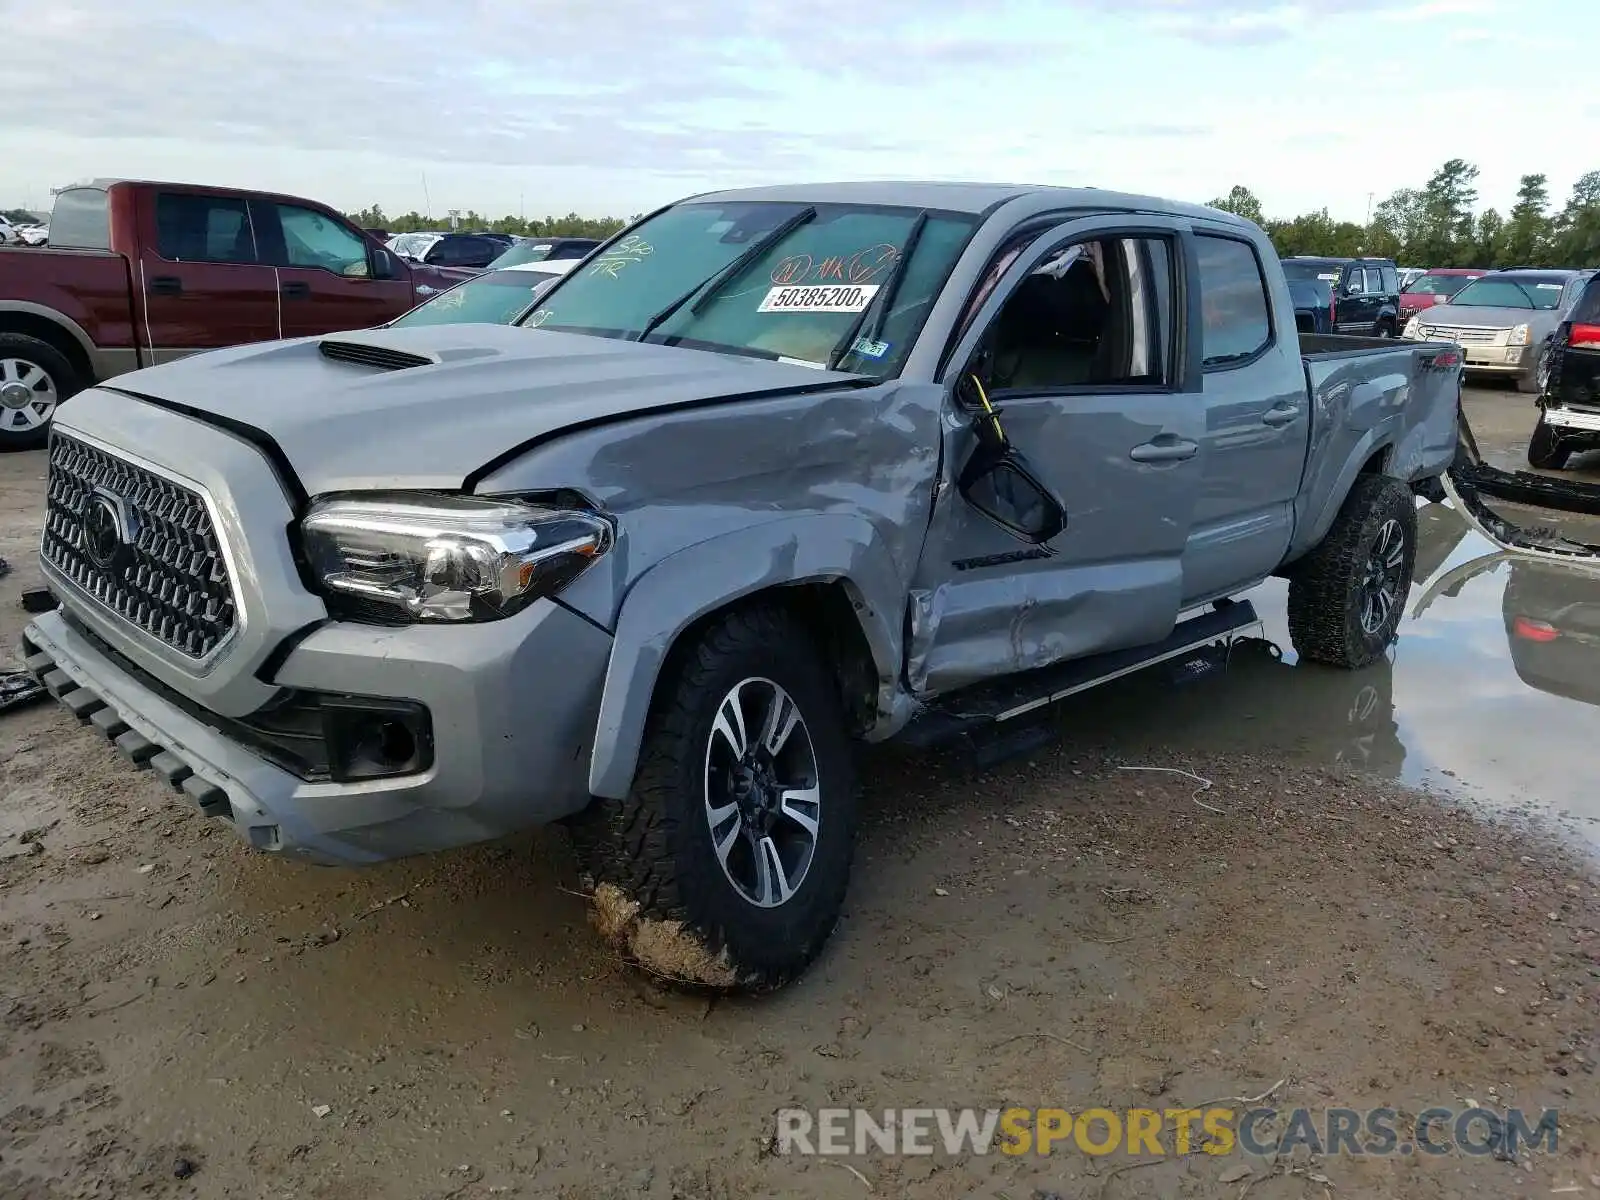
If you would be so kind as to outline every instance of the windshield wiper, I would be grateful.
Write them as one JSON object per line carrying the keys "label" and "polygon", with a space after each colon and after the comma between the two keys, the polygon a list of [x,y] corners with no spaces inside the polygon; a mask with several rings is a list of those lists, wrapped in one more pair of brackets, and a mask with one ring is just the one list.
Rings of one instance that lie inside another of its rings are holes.
{"label": "windshield wiper", "polygon": [[814,206],[808,206],[793,215],[747,249],[721,270],[697,284],[653,315],[633,340],[642,341],[694,297],[701,296],[690,309],[691,315],[697,315],[721,286],[744,270],[747,266],[799,227],[816,218],[817,212]]}
{"label": "windshield wiper", "polygon": [[895,262],[888,279],[875,296],[872,303],[862,309],[830,352],[825,364],[827,370],[836,370],[839,362],[852,351],[866,321],[870,310],[873,314],[873,322],[864,339],[874,343],[880,337],[903,278],[906,264],[914,253],[929,219],[929,212],[925,209],[917,217]]}

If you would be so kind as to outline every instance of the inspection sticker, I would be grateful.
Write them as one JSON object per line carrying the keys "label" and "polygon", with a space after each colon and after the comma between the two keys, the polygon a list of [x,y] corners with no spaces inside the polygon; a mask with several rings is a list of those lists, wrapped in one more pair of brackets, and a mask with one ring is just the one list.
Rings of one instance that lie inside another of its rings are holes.
{"label": "inspection sticker", "polygon": [[866,309],[879,289],[879,285],[802,285],[798,286],[777,286],[770,289],[758,307],[758,312],[794,312],[857,313]]}
{"label": "inspection sticker", "polygon": [[1557,283],[1536,283],[1536,288],[1540,290],[1562,290],[1564,285]]}

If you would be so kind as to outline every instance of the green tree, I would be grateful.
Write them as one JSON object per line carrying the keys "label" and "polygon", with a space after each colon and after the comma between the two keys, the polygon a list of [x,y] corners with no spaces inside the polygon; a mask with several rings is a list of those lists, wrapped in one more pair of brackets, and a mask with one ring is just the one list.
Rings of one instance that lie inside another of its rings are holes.
{"label": "green tree", "polygon": [[1352,257],[1362,253],[1366,233],[1358,223],[1335,221],[1326,208],[1286,221],[1269,221],[1265,226],[1280,256],[1304,255]]}
{"label": "green tree", "polygon": [[1505,261],[1508,225],[1496,210],[1491,208],[1478,215],[1467,256],[1473,265],[1492,266]]}
{"label": "green tree", "polygon": [[1417,259],[1414,248],[1420,240],[1423,223],[1423,194],[1415,189],[1402,187],[1375,208],[1368,231],[1369,253],[1392,258],[1409,265]]}
{"label": "green tree", "polygon": [[1449,160],[1438,169],[1423,189],[1421,226],[1418,243],[1410,248],[1422,266],[1437,267],[1468,265],[1463,259],[1471,254],[1471,246],[1476,230],[1472,211],[1478,196],[1475,184],[1480,170],[1460,158]]}
{"label": "green tree", "polygon": [[1262,226],[1265,220],[1260,202],[1250,189],[1242,185],[1234,185],[1226,196],[1214,199],[1209,202],[1210,207],[1234,214]]}
{"label": "green tree", "polygon": [[1549,200],[1548,179],[1544,174],[1529,174],[1521,177],[1516,203],[1510,211],[1501,248],[1503,257],[1482,260],[1479,265],[1542,265],[1547,257],[1552,228],[1548,212]]}
{"label": "green tree", "polygon": [[1559,266],[1579,267],[1600,265],[1600,171],[1590,171],[1578,179],[1566,205],[1555,221],[1551,259]]}

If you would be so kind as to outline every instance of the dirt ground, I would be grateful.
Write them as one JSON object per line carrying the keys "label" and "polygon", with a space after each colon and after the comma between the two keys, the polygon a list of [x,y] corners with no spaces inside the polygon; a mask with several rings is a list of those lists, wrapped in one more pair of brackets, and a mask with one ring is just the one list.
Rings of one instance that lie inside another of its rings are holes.
{"label": "dirt ground", "polygon": [[[613,963],[588,927],[566,844],[554,833],[366,870],[316,869],[252,854],[52,705],[0,716],[0,1200],[133,1196],[433,1200],[499,1197],[734,1199],[738,1197],[1242,1197],[1600,1196],[1600,892],[1594,872],[1545,831],[1481,819],[1445,798],[1279,756],[1223,754],[1163,742],[1159,706],[1112,744],[1073,736],[1071,708],[1056,746],[982,774],[957,761],[878,752],[863,764],[867,815],[845,920],[826,954],[800,984],[765,1000],[712,1000],[666,993]],[[1249,1160],[1191,1155],[1157,1162],[1087,1155],[809,1159],[773,1154],[774,1111],[789,1105],[1167,1107],[1270,1093],[1277,1106],[1560,1108],[1560,1149],[1510,1162],[1471,1156]],[[15,568],[0,584],[0,655],[11,656],[24,621],[17,594],[32,582],[44,463],[34,453],[0,458],[0,551]],[[1226,673],[1191,684],[1242,708]],[[1520,396],[1492,392],[1472,402],[1526,408]],[[1212,782],[1206,790],[1185,776],[1124,767],[1180,767]]]}

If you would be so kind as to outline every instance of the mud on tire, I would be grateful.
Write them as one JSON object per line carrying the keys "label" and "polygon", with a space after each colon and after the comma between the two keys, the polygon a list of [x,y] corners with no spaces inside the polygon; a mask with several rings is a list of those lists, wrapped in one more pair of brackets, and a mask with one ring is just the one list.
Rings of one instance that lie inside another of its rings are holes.
{"label": "mud on tire", "polygon": [[1360,475],[1322,543],[1297,564],[1291,576],[1288,604],[1289,631],[1294,647],[1303,659],[1349,669],[1364,667],[1378,659],[1395,639],[1416,566],[1417,524],[1415,501],[1409,486],[1380,475]]}
{"label": "mud on tire", "polygon": [[[724,614],[678,654],[658,684],[633,787],[623,802],[597,798],[570,829],[581,867],[594,890],[593,922],[626,959],[668,982],[702,988],[755,991],[778,987],[795,977],[816,957],[836,925],[848,882],[857,821],[852,750],[836,685],[803,626],[779,607],[750,607]],[[771,730],[788,727],[776,755],[767,752]],[[809,853],[805,853],[805,824],[788,813],[816,820]],[[775,879],[769,854],[775,857],[793,894]],[[799,719],[792,725],[779,697],[786,697]],[[769,705],[779,704],[778,719],[769,724]]]}

